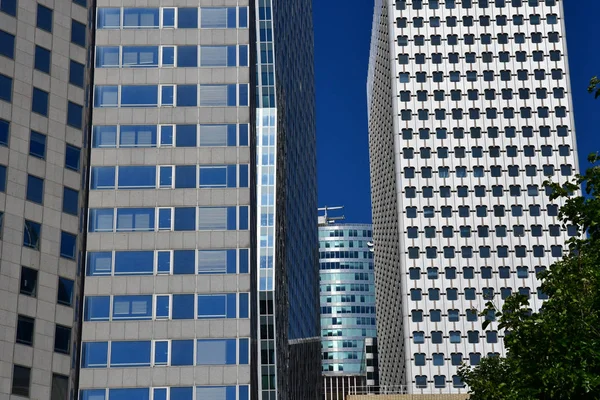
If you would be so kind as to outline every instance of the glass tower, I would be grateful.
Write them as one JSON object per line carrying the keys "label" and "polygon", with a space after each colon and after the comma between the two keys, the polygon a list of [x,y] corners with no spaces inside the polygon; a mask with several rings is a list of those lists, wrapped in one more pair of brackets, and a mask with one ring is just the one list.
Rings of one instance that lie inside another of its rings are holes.
{"label": "glass tower", "polygon": [[[316,215],[316,173],[312,20],[311,0],[292,5],[250,0],[221,0],[177,3],[99,1],[89,5],[83,0],[38,7],[34,15],[14,0],[0,0],[0,238],[2,314],[0,328],[16,338],[0,356],[3,373],[0,397],[13,395],[38,399],[135,400],[188,400],[311,399],[319,392],[319,384],[307,385],[319,371],[318,265]],[[20,33],[18,24],[32,25]]]}
{"label": "glass tower", "polygon": [[511,292],[527,295],[532,309],[538,309],[545,298],[535,277],[563,255],[565,241],[576,232],[561,225],[557,215],[560,202],[552,202],[542,183],[546,180],[563,181],[577,172],[577,154],[572,112],[562,0],[380,0],[375,9],[368,88],[369,128],[373,210],[373,231],[377,283],[378,341],[381,385],[383,389],[423,393],[467,393],[455,371],[462,362],[475,366],[482,357],[506,354],[502,344],[504,333],[494,321],[485,332],[476,313],[491,299],[498,307]]}
{"label": "glass tower", "polygon": [[371,224],[334,224],[319,226],[320,296],[321,305],[322,369],[324,380],[325,399],[343,399],[347,393],[362,393],[367,383],[364,368],[365,338],[376,338],[374,270],[372,254],[370,246],[372,238]]}

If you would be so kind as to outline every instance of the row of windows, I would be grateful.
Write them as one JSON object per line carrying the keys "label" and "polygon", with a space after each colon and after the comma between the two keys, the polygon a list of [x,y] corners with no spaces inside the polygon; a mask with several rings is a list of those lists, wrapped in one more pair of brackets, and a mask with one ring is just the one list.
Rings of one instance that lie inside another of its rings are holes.
{"label": "row of windows", "polygon": [[[535,7],[545,5],[549,7],[557,5],[557,0],[474,0],[459,0],[458,4],[460,4],[463,9],[471,9],[475,3],[478,8],[487,8],[491,6],[502,8],[507,6],[520,7],[527,5],[531,7]],[[424,5],[427,5],[429,9],[439,9],[441,4],[447,9],[453,9],[457,8],[456,0],[443,0],[440,4],[440,0],[426,0],[425,4],[424,4],[423,0],[413,0],[407,4],[407,0],[396,0],[396,10],[406,10],[409,3],[414,11],[424,9]]]}
{"label": "row of windows", "polygon": [[[481,295],[486,300],[492,300],[497,292],[493,287],[486,287],[481,290],[481,292],[476,292],[476,288],[464,288],[464,293],[459,293],[457,288],[447,288],[444,294],[440,289],[434,288],[428,289],[427,293],[423,293],[422,289],[411,289],[409,297],[413,301],[419,301],[423,300],[423,296],[428,296],[428,300],[433,301],[439,301],[441,296],[445,295],[447,301],[458,301],[459,296],[464,295],[465,300],[476,300],[476,295]],[[508,287],[502,287],[499,292],[502,298],[505,299],[512,294],[512,288]],[[531,289],[528,287],[521,287],[517,290],[519,294],[528,298],[529,299],[531,295]],[[536,291],[538,299],[547,299],[547,295],[538,288]]]}
{"label": "row of windows", "polygon": [[[44,192],[44,179],[32,175],[28,175],[26,193],[26,200],[39,204],[43,204]],[[77,216],[79,209],[79,193],[77,190],[66,187],[63,187],[63,195],[62,212],[76,216]],[[0,183],[0,192],[3,188]],[[1,177],[0,181],[4,180]],[[0,170],[0,176],[2,173]]]}
{"label": "row of windows", "polygon": [[[423,375],[415,375],[415,383],[416,387],[420,389],[424,389],[428,387],[428,380],[427,376]],[[446,375],[434,375],[433,378],[434,388],[446,388]],[[465,386],[461,379],[458,375],[453,375],[451,382],[454,388],[464,388]]]}
{"label": "row of windows", "polygon": [[[37,297],[38,291],[38,271],[27,267],[21,266],[20,283],[20,294],[32,297]],[[58,277],[57,292],[57,303],[65,306],[72,307],[74,303],[74,281],[70,279],[62,277]]]}
{"label": "row of windows", "polygon": [[[493,101],[500,98],[503,100],[512,100],[518,90],[518,95],[521,100],[529,100],[534,92],[537,99],[546,99],[548,96],[548,88],[537,88],[534,90],[527,88],[520,88],[516,90],[509,88],[498,90],[491,88],[480,91],[477,89],[470,89],[464,92],[460,89],[454,89],[449,91],[449,93],[444,90],[434,90],[432,94],[425,90],[417,90],[415,95],[408,90],[403,90],[399,92],[400,101],[405,102],[409,102],[416,98],[417,101],[424,102],[432,98],[435,101],[445,101],[449,98],[452,101],[463,101],[461,100],[476,101],[483,99]],[[557,99],[562,99],[565,95],[564,88],[558,87],[552,88],[552,96]]]}
{"label": "row of windows", "polygon": [[321,304],[328,303],[375,303],[375,296],[364,295],[348,294],[342,294],[340,295],[328,295],[320,297]]}
{"label": "row of windows", "polygon": [[[484,218],[488,217],[488,206],[484,205],[475,206],[475,210],[471,210],[469,205],[457,206],[457,210],[453,210],[452,206],[441,206],[438,211],[432,206],[425,206],[422,211],[424,218],[434,218],[436,211],[443,218],[452,218],[454,213],[458,213],[458,217],[467,218],[471,216],[471,213],[474,213],[476,217]],[[539,205],[533,204],[528,206],[529,215],[533,217],[540,217],[542,209]],[[524,209],[522,205],[511,205],[511,215],[514,217],[522,217]],[[554,217],[558,216],[558,206],[554,204],[548,204],[545,211],[548,216]],[[417,218],[417,214],[422,212],[417,212],[417,207],[411,206],[405,208],[406,218]],[[505,205],[498,205],[494,207],[494,216],[499,217],[505,216]],[[496,236],[503,237],[502,234],[496,231]]]}
{"label": "row of windows", "polygon": [[434,53],[429,57],[423,53],[418,53],[411,55],[404,53],[398,54],[398,61],[400,65],[408,65],[410,60],[419,65],[426,64],[426,60],[434,60],[446,59],[451,64],[475,64],[479,59],[484,63],[508,63],[513,61],[522,62],[527,62],[530,57],[533,62],[544,62],[546,58],[553,62],[559,62],[562,58],[562,54],[560,50],[550,50],[547,55],[543,50],[534,50],[529,53],[528,52],[519,50],[513,54],[507,51],[499,51],[496,55],[492,52],[484,51],[479,54],[474,52],[466,52],[462,53],[454,52],[450,52],[446,55],[439,53]]}
{"label": "row of windows", "polygon": [[161,106],[194,107],[207,107],[248,106],[249,102],[248,84],[202,84],[198,85],[141,85],[95,86],[94,101],[94,107],[157,107]]}
{"label": "row of windows", "polygon": [[362,283],[358,284],[347,284],[327,285],[323,285],[319,288],[321,292],[355,292],[353,291],[360,292],[372,292],[373,288],[371,285]]}
{"label": "row of windows", "polygon": [[322,306],[321,309],[321,314],[375,314],[375,306]]}
{"label": "row of windows", "polygon": [[323,282],[332,281],[332,282],[343,281],[373,281],[373,273],[363,272],[357,273],[335,273],[321,274],[319,279]]}
{"label": "row of windows", "polygon": [[474,27],[476,22],[481,26],[489,27],[493,21],[498,26],[506,26],[510,23],[515,26],[520,26],[525,25],[532,26],[545,24],[552,25],[557,25],[559,20],[557,14],[550,13],[543,17],[539,14],[529,14],[528,18],[520,14],[515,14],[511,18],[504,15],[497,15],[494,17],[483,15],[476,17],[468,15],[464,16],[460,19],[455,16],[447,16],[445,20],[437,16],[432,16],[427,20],[422,17],[413,17],[411,22],[405,17],[400,17],[396,19],[396,26],[401,29],[408,28],[412,25],[412,28],[422,28],[427,24],[432,28],[438,28],[442,26],[441,24],[445,23],[447,27],[456,27],[460,24],[465,27]]}
{"label": "row of windows", "polygon": [[[431,179],[436,174],[441,179],[454,177],[457,178],[485,178],[487,173],[490,177],[501,178],[505,174],[509,177],[518,178],[523,171],[527,177],[535,177],[539,171],[543,171],[545,176],[552,176],[554,172],[554,166],[549,164],[544,165],[540,170],[538,165],[530,164],[525,166],[517,165],[509,165],[507,166],[493,165],[487,168],[482,166],[474,166],[470,167],[462,166],[457,166],[452,170],[448,167],[442,166],[436,171],[429,167],[421,167],[419,171],[412,167],[404,167],[403,172],[405,179],[414,179],[418,173],[422,179]],[[538,189],[538,185],[527,185],[527,190],[530,195],[537,195]],[[571,170],[571,166],[567,164],[561,166],[561,172],[567,173]],[[545,151],[551,146],[542,146],[542,156],[549,157]],[[559,147],[559,156],[565,156],[561,152]],[[569,149],[569,146],[558,146],[560,147]],[[509,185],[511,191],[517,189],[512,189],[512,185]],[[491,186],[496,188],[496,185]]]}
{"label": "row of windows", "polygon": [[215,339],[181,340],[129,341],[95,342],[84,342],[82,346],[82,368],[101,368],[114,367],[121,368],[128,367],[206,365],[249,365],[249,339],[241,338],[239,339]]}
{"label": "row of windows", "polygon": [[[92,134],[92,148],[106,148],[157,147],[185,147],[242,146],[248,146],[249,140],[249,124],[200,124],[198,130],[198,125],[128,125],[94,126]],[[1,119],[0,121],[0,133],[1,131]]]}
{"label": "row of windows", "polygon": [[324,337],[361,337],[359,336],[366,337],[376,337],[376,329],[358,328],[360,329],[325,329],[321,330],[321,336]]}
{"label": "row of windows", "polygon": [[[497,82],[499,77],[501,81],[510,81],[515,77],[520,81],[528,81],[532,76],[535,81],[544,81],[548,78],[555,80],[562,80],[564,76],[562,69],[553,69],[548,73],[543,69],[535,69],[532,74],[528,69],[522,68],[515,71],[509,70],[502,70],[498,71],[490,70],[478,71],[472,70],[464,72],[458,71],[448,71],[450,72],[438,71],[432,72],[430,76],[435,82],[443,83],[445,78],[449,78],[449,82],[461,82],[465,77],[468,82],[474,82],[481,78],[486,82]],[[433,54],[431,59],[433,64],[441,64],[445,61],[440,54]],[[401,83],[409,83],[409,72],[399,73],[399,78]],[[404,91],[400,93],[402,101],[408,102],[410,99],[407,92]],[[561,87],[553,93],[557,94],[557,98],[564,98],[564,92]],[[508,99],[512,99],[512,90],[508,89],[502,93]],[[425,76],[426,72],[417,72],[415,76],[417,77],[417,82]],[[494,100],[497,97],[488,98],[487,92],[492,95],[493,91],[486,91],[486,99]],[[529,88],[522,92],[524,97],[529,96]],[[469,97],[470,100],[477,100],[477,98]],[[477,93],[476,89],[473,93]]]}
{"label": "row of windows", "polygon": [[171,230],[177,231],[236,230],[249,230],[249,213],[248,206],[230,207],[184,207],[144,208],[93,208],[89,210],[89,232],[131,232]]}
{"label": "row of windows", "polygon": [[[536,127],[524,125],[526,126],[520,126],[518,131],[516,127],[509,126],[502,128],[491,126],[486,128],[474,127],[467,130],[459,127],[449,129],[442,127],[431,130],[428,128],[421,128],[417,130],[406,128],[401,130],[401,135],[403,140],[411,140],[418,137],[419,139],[426,140],[433,138],[441,140],[446,139],[450,134],[456,139],[461,139],[465,137],[465,134],[470,135],[471,138],[476,139],[482,138],[482,135],[491,139],[498,138],[500,132],[509,138],[517,137],[516,133],[525,138],[533,137],[534,131],[538,131],[541,137],[550,137],[552,132],[556,132],[558,137],[568,137],[569,128],[565,125],[558,125],[554,129],[549,126],[543,125]],[[488,151],[493,154],[499,154],[500,150],[499,146],[489,146]],[[506,151],[516,154],[516,146],[507,146]],[[446,154],[448,150],[445,146],[437,149],[437,153]]]}
{"label": "row of windows", "polygon": [[[23,242],[23,246],[39,251],[41,246],[42,224],[31,220],[25,220],[24,223]],[[65,231],[61,231],[60,236],[60,256],[71,260],[75,260],[77,254],[76,250],[77,242],[77,235]]]}
{"label": "row of windows", "polygon": [[[34,131],[30,131],[29,150],[29,155],[42,159],[46,159],[47,136],[41,133]],[[73,171],[79,172],[80,168],[81,149],[68,143],[65,146],[65,168],[69,169]]]}
{"label": "row of windows", "polygon": [[[418,190],[413,186],[409,186],[405,187],[405,197],[408,199],[416,198],[418,193],[420,198],[451,198],[453,197],[464,198],[473,196],[478,197],[485,197],[490,193],[495,197],[503,197],[506,193],[513,197],[519,197],[523,194],[532,197],[540,196],[539,185],[527,185],[526,189],[518,185],[509,185],[509,189],[504,189],[504,185],[492,185],[491,190],[487,189],[485,185],[477,185],[472,188],[462,185],[454,188],[447,186],[440,186],[435,188],[431,186],[425,186]],[[543,165],[544,176],[554,176],[554,165]],[[572,172],[571,165],[561,165],[561,175],[566,176],[570,176]],[[503,216],[504,211],[498,206],[495,211],[497,210],[498,216]]]}
{"label": "row of windows", "polygon": [[478,120],[484,118],[488,120],[494,120],[499,118],[510,119],[514,119],[516,115],[526,119],[537,117],[540,118],[550,118],[552,114],[557,118],[566,118],[567,114],[567,110],[565,106],[557,106],[552,109],[546,106],[542,106],[535,109],[528,107],[521,107],[515,110],[513,107],[505,107],[500,110],[495,107],[490,107],[485,109],[485,114],[482,114],[482,110],[475,108],[470,108],[466,111],[461,108],[454,108],[449,111],[445,109],[436,109],[431,112],[427,109],[419,109],[414,112],[410,109],[404,109],[400,110],[400,116],[402,121],[411,121],[415,115],[419,121],[425,121],[430,120],[430,117],[434,117],[436,121],[441,121],[446,120],[448,116],[453,120],[460,120],[465,119]]}
{"label": "row of windows", "polygon": [[88,252],[87,276],[133,275],[192,274],[244,274],[249,272],[249,249],[221,249],[219,250],[173,250],[139,251],[93,252]]}
{"label": "row of windows", "polygon": [[[49,117],[49,93],[39,88],[33,87],[31,108],[32,112],[36,113],[45,117]],[[72,102],[68,100],[67,111],[67,125],[81,130],[83,126],[83,106]],[[0,74],[0,100],[8,102],[12,102],[13,78]]]}
{"label": "row of windows", "polygon": [[345,352],[339,351],[337,352],[323,352],[322,355],[322,359],[325,360],[357,360],[362,357],[362,352]]}
{"label": "row of windows", "polygon": [[364,344],[364,340],[327,340],[321,342],[321,349],[348,348],[363,348]]}
{"label": "row of windows", "polygon": [[328,240],[326,241],[319,241],[319,247],[322,248],[355,248],[353,247],[363,248],[367,247],[367,241],[357,240]]}
{"label": "row of windows", "polygon": [[94,190],[121,189],[188,188],[247,188],[249,184],[249,164],[239,165],[213,165],[157,166],[122,166],[92,167],[91,172],[90,188]]}
{"label": "row of windows", "polygon": [[[476,322],[480,319],[479,312],[475,309],[460,310],[456,309],[450,309],[444,312],[438,309],[429,309],[428,314],[424,314],[423,310],[411,310],[411,320],[415,323],[420,323],[424,322],[424,317],[429,317],[429,322],[433,323],[442,322],[442,318],[446,318],[450,322],[459,322],[462,317],[466,317],[466,321],[471,322]],[[519,293],[525,292],[529,293],[529,288],[520,288]],[[511,288],[501,288],[506,289],[512,290]]]}
{"label": "row of windows", "polygon": [[326,237],[359,237],[372,238],[372,230],[343,229],[331,229],[333,230],[325,229],[319,229],[319,237],[323,238]]}
{"label": "row of windows", "polygon": [[[508,145],[503,149],[499,146],[492,145],[485,149],[481,146],[472,146],[469,150],[464,146],[455,146],[452,150],[444,146],[438,147],[433,150],[429,147],[420,147],[415,153],[415,148],[411,147],[405,147],[401,149],[402,154],[404,159],[413,159],[416,153],[423,159],[430,159],[432,154],[437,154],[438,158],[449,158],[448,154],[453,154],[453,158],[466,158],[466,154],[471,154],[470,158],[483,158],[483,154],[488,154],[492,158],[499,158],[503,152],[508,157],[518,157],[521,152],[526,157],[535,157],[537,153],[544,157],[551,157],[556,154],[561,157],[567,157],[571,155],[570,146],[566,145],[559,145],[556,150],[550,145],[542,145],[538,147],[531,145],[525,145],[521,147],[514,145]],[[501,167],[493,165],[490,169],[495,168],[496,171],[501,171]],[[480,170],[484,167],[477,166]]]}
{"label": "row of windows", "polygon": [[478,331],[468,331],[466,336],[459,331],[449,331],[447,335],[446,333],[441,331],[431,331],[427,337],[423,331],[413,331],[413,342],[416,344],[424,344],[426,338],[431,340],[432,344],[439,344],[443,343],[443,339],[449,339],[449,342],[453,344],[459,344],[463,338],[468,338],[468,343],[480,343],[480,339],[485,337],[487,343],[498,343],[498,333],[495,331],[486,331],[485,336]]}
{"label": "row of windows", "polygon": [[144,29],[167,28],[192,29],[205,28],[210,29],[233,28],[248,28],[248,7],[237,7],[220,8],[212,7],[192,8],[172,7],[150,8],[107,8],[99,7],[97,11],[97,29]]}
{"label": "row of windows", "polygon": [[364,262],[335,262],[320,262],[320,269],[323,270],[346,270],[344,269],[351,270],[373,270],[373,264]]}
{"label": "row of windows", "polygon": [[[30,397],[31,373],[31,367],[29,367],[13,364],[12,384],[11,393],[14,395],[25,397]],[[65,400],[67,396],[69,384],[69,377],[53,373],[51,385],[50,400]],[[0,2],[0,11],[2,11],[1,5],[8,2],[4,0],[4,3]]]}
{"label": "row of windows", "polygon": [[435,246],[431,246],[425,247],[425,251],[421,251],[419,247],[409,247],[407,252],[409,259],[419,259],[424,254],[427,259],[435,259],[442,255],[446,259],[454,259],[457,255],[463,259],[473,258],[476,254],[480,258],[491,258],[493,253],[498,258],[508,258],[511,253],[516,257],[521,258],[527,257],[528,254],[533,254],[533,257],[539,258],[544,257],[549,253],[556,258],[562,257],[564,248],[560,245],[554,245],[550,246],[550,250],[546,250],[545,245],[534,245],[528,250],[527,246],[519,245],[509,248],[509,246],[500,245],[494,250],[489,246],[481,246],[476,250],[471,246],[461,246],[458,255],[454,246],[445,246],[440,250]]}
{"label": "row of windows", "polygon": [[[335,317],[333,318],[321,318],[321,326],[334,325],[352,326],[353,325],[367,325],[376,326],[376,318],[363,317],[349,318]],[[339,343],[337,342],[328,342],[331,343]]]}
{"label": "row of windows", "polygon": [[156,400],[250,400],[249,393],[249,386],[239,385],[241,386],[208,386],[186,387],[170,387],[148,388],[90,389],[82,390],[79,397],[83,400]]}
{"label": "row of windows", "polygon": [[249,318],[249,293],[228,293],[226,294],[194,295],[195,294],[151,295],[105,296],[86,296],[85,302],[84,321],[92,321],[143,320],[164,319],[212,319]]}
{"label": "row of windows", "polygon": [[328,251],[324,252],[319,252],[319,259],[340,258],[359,258],[372,259],[374,254],[369,251]]}
{"label": "row of windows", "polygon": [[546,38],[549,43],[559,43],[561,37],[559,32],[548,32],[547,36],[541,32],[532,32],[528,34],[524,33],[513,33],[512,36],[507,33],[498,33],[496,37],[488,33],[482,33],[478,37],[471,33],[465,33],[461,38],[456,34],[449,34],[444,38],[440,35],[434,34],[426,38],[424,35],[416,35],[411,39],[406,36],[397,36],[397,42],[398,46],[403,47],[409,46],[414,47],[421,47],[427,44],[433,46],[451,46],[470,45],[514,45],[526,44],[529,40],[531,44],[542,44]]}
{"label": "row of windows", "polygon": [[[35,328],[35,320],[34,318],[19,314],[17,320],[16,339],[16,343],[28,346],[34,346]],[[56,324],[55,326],[54,343],[54,352],[68,355],[70,354],[71,344],[71,328],[69,327]]]}
{"label": "row of windows", "polygon": [[211,67],[223,67],[248,66],[248,45],[212,46],[181,46],[96,46],[96,67],[100,68],[117,67]]}
{"label": "row of windows", "polygon": [[[506,237],[506,232],[512,232],[504,225],[497,225],[494,230],[490,230],[487,225],[481,225],[474,228],[469,225],[461,225],[457,230],[452,226],[442,226],[440,231],[439,227],[427,226],[420,230],[414,226],[407,227],[407,237],[410,239],[417,239],[420,233],[425,238],[432,239],[436,238],[437,234],[442,233],[442,237],[447,238],[453,238],[455,233],[459,233],[460,238],[469,238],[473,236],[472,233],[477,233],[476,237],[484,238],[489,237],[491,233],[498,233],[499,237]],[[545,227],[538,225],[532,225],[528,230],[522,225],[513,225],[512,230],[514,237],[524,237],[526,233],[534,237],[540,237],[545,236],[545,232],[548,232],[550,237],[559,237],[564,230],[557,224],[552,224]],[[576,236],[578,232],[575,226],[569,224],[567,231],[569,236]]]}
{"label": "row of windows", "polygon": [[[477,272],[473,267],[463,267],[461,273],[459,270],[458,274],[462,274],[464,279],[475,279],[475,274],[480,275],[480,279],[493,279],[493,274],[497,273],[500,279],[510,279],[511,273],[515,274],[515,270],[511,271],[511,268],[507,266],[498,267],[498,271],[493,271],[491,267],[485,266],[481,266]],[[409,276],[411,280],[417,280],[421,279],[421,276],[426,274],[428,279],[435,280],[440,276],[441,272],[437,267],[428,267],[425,273],[425,267],[423,271],[418,267],[409,268]],[[526,266],[516,266],[516,273],[518,279],[525,279],[529,277],[529,268]],[[444,270],[445,279],[457,279],[457,271],[456,267],[446,267]],[[547,269],[543,266],[535,266],[535,275],[537,276]]]}

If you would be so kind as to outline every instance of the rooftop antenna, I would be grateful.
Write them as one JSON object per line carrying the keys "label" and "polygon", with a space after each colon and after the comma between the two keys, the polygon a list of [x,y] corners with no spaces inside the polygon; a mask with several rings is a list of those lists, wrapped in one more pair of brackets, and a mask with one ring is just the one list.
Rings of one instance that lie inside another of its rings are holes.
{"label": "rooftop antenna", "polygon": [[336,221],[340,221],[345,219],[344,215],[332,217],[328,215],[328,211],[339,210],[343,210],[345,206],[336,206],[332,207],[324,206],[326,207],[318,208],[319,213],[320,212],[324,212],[324,215],[319,215],[318,218],[318,222],[319,226],[323,226],[332,224],[336,222]]}

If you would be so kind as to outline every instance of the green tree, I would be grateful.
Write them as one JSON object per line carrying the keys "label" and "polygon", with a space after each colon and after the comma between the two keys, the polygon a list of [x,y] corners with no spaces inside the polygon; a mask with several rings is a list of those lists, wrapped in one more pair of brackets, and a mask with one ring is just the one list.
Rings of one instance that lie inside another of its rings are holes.
{"label": "green tree", "polygon": [[[538,312],[531,313],[526,296],[514,295],[507,298],[501,310],[496,309],[492,302],[488,302],[482,316],[492,310],[496,315],[499,328],[507,330],[504,341],[507,357],[483,358],[479,366],[471,368],[463,364],[458,373],[470,388],[471,400],[588,399],[600,399],[600,155],[593,154],[587,157],[592,166],[583,174],[562,185],[546,182],[553,190],[552,199],[564,199],[564,204],[560,210],[559,216],[564,227],[571,225],[579,232],[579,236],[573,237],[567,242],[569,250],[560,261],[553,264],[549,270],[540,274],[542,292],[549,297]],[[490,322],[486,320],[483,324],[484,330]],[[579,195],[580,186],[586,195]]]}

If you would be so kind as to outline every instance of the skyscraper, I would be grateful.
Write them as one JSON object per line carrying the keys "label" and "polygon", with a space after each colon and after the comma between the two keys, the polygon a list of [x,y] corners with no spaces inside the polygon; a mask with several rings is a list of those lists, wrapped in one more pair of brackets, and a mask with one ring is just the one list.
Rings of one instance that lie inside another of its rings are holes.
{"label": "skyscraper", "polygon": [[374,271],[371,247],[372,233],[370,224],[335,224],[319,225],[320,283],[322,354],[322,365],[325,399],[336,400],[344,399],[348,393],[352,394],[363,393],[367,385],[364,355],[365,351],[365,338],[376,338]]}
{"label": "skyscraper", "polygon": [[16,1],[2,0],[0,66],[0,220],[3,327],[9,340],[2,353],[3,394],[50,400],[68,399],[68,392],[85,400],[151,399],[314,399],[319,391],[319,328],[315,140],[311,1],[290,4],[269,1],[225,0],[162,4],[155,2],[99,2],[86,8],[85,0],[38,7],[35,16]]}
{"label": "skyscraper", "polygon": [[568,227],[562,227],[557,216],[560,203],[550,201],[544,180],[564,181],[577,171],[577,154],[571,102],[562,4],[560,0],[416,0],[376,1],[368,84],[369,130],[373,210],[373,230],[377,286],[378,340],[381,386],[390,390],[401,387],[410,393],[462,393],[466,391],[455,370],[463,362],[475,366],[482,357],[506,354],[502,345],[503,333],[494,322],[485,332],[476,313],[491,299],[498,307],[511,292],[527,295],[532,309],[538,309],[545,297],[535,276],[562,256],[566,239],[575,233]]}

